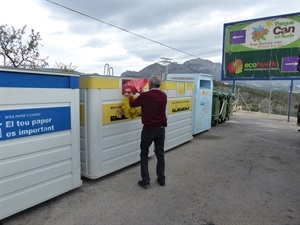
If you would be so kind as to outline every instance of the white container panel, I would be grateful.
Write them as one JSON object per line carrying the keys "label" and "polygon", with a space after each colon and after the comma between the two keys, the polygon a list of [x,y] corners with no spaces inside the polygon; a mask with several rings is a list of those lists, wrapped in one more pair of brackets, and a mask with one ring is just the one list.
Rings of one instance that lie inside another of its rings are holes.
{"label": "white container panel", "polygon": [[168,138],[169,140],[173,140],[180,136],[185,135],[191,135],[191,126],[181,126],[181,129],[177,129],[169,130],[168,133]]}
{"label": "white container panel", "polygon": [[71,76],[63,74],[42,73],[30,71],[10,69],[0,69],[1,86],[0,87],[0,209],[0,220],[20,211],[40,203],[51,198],[75,188],[81,185],[80,172],[79,133],[79,97],[78,76]]}
{"label": "white container panel", "polygon": [[67,160],[67,161],[60,162],[55,164],[53,164],[46,166],[41,169],[37,169],[35,170],[22,172],[15,176],[5,178],[0,182],[3,187],[1,191],[2,196],[3,195],[7,195],[14,192],[25,189],[25,188],[39,184],[58,177],[63,176],[66,174],[71,174],[72,170],[71,160]]}
{"label": "white container panel", "polygon": [[186,120],[186,119],[190,120],[190,123],[188,124],[192,124],[192,111],[184,111],[186,112],[182,112],[175,114],[171,114],[168,118],[168,122],[172,124],[172,123],[181,121],[182,120]]}
{"label": "white container panel", "polygon": [[135,141],[139,142],[140,135],[140,131],[138,130],[134,131],[121,134],[119,133],[112,135],[104,137],[103,140],[102,146],[104,149],[112,146],[121,145],[125,145],[128,143],[135,142]]}
{"label": "white container panel", "polygon": [[[57,147],[62,146],[70,145],[71,138],[70,131],[61,131],[59,136],[55,133],[40,135],[39,137],[37,136],[33,136],[26,138],[27,139],[23,138],[16,139],[12,142],[7,142],[1,143],[1,159],[4,160],[8,158],[10,158],[19,157],[23,155],[27,155],[37,153],[44,150],[45,149],[49,148],[49,149]],[[23,147],[21,148],[23,148],[21,152],[20,152],[19,148]],[[32,144],[33,141],[36,144]]]}
{"label": "white container panel", "polygon": [[[55,104],[55,106],[63,105],[67,104],[70,105],[70,99],[72,99],[75,90],[63,89],[58,89],[52,90],[54,89],[34,88],[18,89],[10,88],[0,88],[0,96],[11,96],[8,98],[1,98],[1,109],[10,108],[14,108],[13,105],[17,108],[30,108],[34,105],[38,105],[44,107]],[[45,102],[45,96],[49,97]],[[36,94],[40,92],[41,94]],[[78,90],[77,91],[79,94]]]}
{"label": "white container panel", "polygon": [[165,150],[168,150],[172,149],[189,141],[190,140],[191,140],[190,138],[190,134],[186,133],[187,134],[184,134],[180,136],[176,137],[176,139],[169,139],[167,140],[167,144],[168,148]]}
{"label": "white container panel", "polygon": [[105,136],[109,136],[118,133],[123,134],[127,132],[136,131],[138,128],[138,132],[140,132],[142,128],[141,119],[139,118],[138,118],[131,120],[127,120],[126,122],[122,122],[108,125],[104,125],[103,128],[104,134]]}
{"label": "white container panel", "polygon": [[4,196],[1,201],[2,206],[1,210],[2,215],[10,215],[28,208],[28,202],[34,202],[34,205],[38,204],[52,198],[64,193],[70,190],[65,188],[73,185],[73,179],[71,174],[67,174],[62,177],[57,178],[29,188],[24,189],[11,195]]}
{"label": "white container panel", "polygon": [[182,131],[178,130],[171,131],[169,137],[170,140],[175,139],[176,139],[176,137],[187,135],[191,136],[189,135],[191,135],[190,128],[189,126],[185,126],[187,127],[182,127]]}
{"label": "white container panel", "polygon": [[111,174],[113,170],[114,171],[117,171],[121,169],[123,169],[138,162],[139,162],[140,159],[138,154],[135,153],[137,152],[133,152],[133,153],[125,155],[125,156],[120,155],[119,157],[120,157],[119,159],[117,158],[113,160],[109,161],[104,161],[103,163],[101,172],[100,177],[102,177],[108,174]]}
{"label": "white container panel", "polygon": [[17,157],[12,159],[3,161],[0,165],[1,173],[1,177],[3,178],[26,171],[33,170],[37,168],[41,169],[40,168],[46,165],[50,165],[59,161],[61,161],[66,160],[71,158],[71,150],[71,147],[61,148],[45,151],[32,155],[25,156],[21,157]]}
{"label": "white container panel", "polygon": [[184,119],[184,120],[173,122],[175,123],[170,124],[170,126],[168,128],[168,132],[171,132],[175,130],[179,130],[180,133],[180,130],[186,127],[190,128],[192,127],[191,122],[193,122],[189,119]]}
{"label": "white container panel", "polygon": [[[135,152],[138,152],[139,154],[140,149],[136,147],[139,146],[140,141],[136,140],[135,141],[124,144],[119,145],[115,145],[111,147],[104,149],[102,154],[103,158],[103,161],[111,161],[118,158],[126,156],[127,154],[131,154]],[[120,153],[121,151],[121,155]]]}
{"label": "white container panel", "polygon": [[193,84],[182,82],[166,81],[162,84],[162,88],[167,95],[168,101],[167,110],[168,125],[166,129],[165,152],[177,146],[189,141],[193,139],[192,132],[192,115],[193,117],[192,107],[193,101],[192,103],[193,89]]}

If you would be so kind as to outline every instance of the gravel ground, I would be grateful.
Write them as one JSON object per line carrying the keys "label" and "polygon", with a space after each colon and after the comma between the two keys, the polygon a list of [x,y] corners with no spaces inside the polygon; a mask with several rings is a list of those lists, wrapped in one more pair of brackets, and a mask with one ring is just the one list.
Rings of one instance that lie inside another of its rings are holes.
{"label": "gravel ground", "polygon": [[149,169],[152,180],[150,189],[145,190],[136,185],[139,178],[139,164],[135,164],[119,171],[96,180],[83,179],[83,183],[81,187],[7,218],[0,222],[4,225],[124,225],[180,225],[185,224],[196,225],[300,225],[300,134],[294,117],[288,124],[287,117],[245,112],[236,112],[230,119],[223,124],[219,124],[208,131],[194,136],[193,140],[166,152],[166,186],[162,187],[155,182],[155,170],[156,160],[154,156],[149,159]]}

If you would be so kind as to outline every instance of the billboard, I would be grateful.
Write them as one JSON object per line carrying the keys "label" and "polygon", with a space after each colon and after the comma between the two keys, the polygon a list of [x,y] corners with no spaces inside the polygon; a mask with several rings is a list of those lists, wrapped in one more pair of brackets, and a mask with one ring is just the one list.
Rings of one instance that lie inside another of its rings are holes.
{"label": "billboard", "polygon": [[222,71],[222,80],[291,80],[300,79],[300,12],[294,14],[290,14],[238,22],[224,24],[223,50]]}

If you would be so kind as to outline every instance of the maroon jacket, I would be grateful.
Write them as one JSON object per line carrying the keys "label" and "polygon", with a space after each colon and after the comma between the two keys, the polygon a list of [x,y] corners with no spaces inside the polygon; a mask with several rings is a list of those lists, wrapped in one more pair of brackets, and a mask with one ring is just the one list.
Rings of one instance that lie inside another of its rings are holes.
{"label": "maroon jacket", "polygon": [[129,99],[129,103],[131,107],[137,107],[141,106],[142,110],[141,116],[142,118],[142,124],[143,122],[145,128],[156,128],[164,126],[168,125],[167,124],[166,109],[167,99],[167,95],[163,92],[157,88],[152,88],[152,89],[146,92],[142,92],[137,98],[130,97]]}

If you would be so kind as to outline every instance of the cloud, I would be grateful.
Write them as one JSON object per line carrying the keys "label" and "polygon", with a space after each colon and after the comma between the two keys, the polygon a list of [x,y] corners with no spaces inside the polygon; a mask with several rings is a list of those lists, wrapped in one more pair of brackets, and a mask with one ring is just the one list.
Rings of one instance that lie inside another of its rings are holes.
{"label": "cloud", "polygon": [[104,47],[109,43],[100,38],[92,38],[88,40],[82,47],[85,47],[98,48]]}
{"label": "cloud", "polygon": [[212,0],[208,1],[198,0],[87,0],[51,0],[54,4],[48,1],[26,0],[1,1],[1,8],[14,9],[13,15],[9,10],[1,11],[0,21],[16,26],[28,25],[28,29],[33,28],[41,33],[44,47],[40,51],[51,60],[68,63],[72,62],[78,69],[89,73],[96,72],[107,63],[113,66],[117,75],[127,70],[141,70],[146,66],[158,61],[163,57],[171,58],[178,63],[197,57],[213,60],[215,62],[221,62],[223,41],[223,25],[227,23],[296,12],[300,11],[300,0],[288,0],[284,1],[274,0]]}

